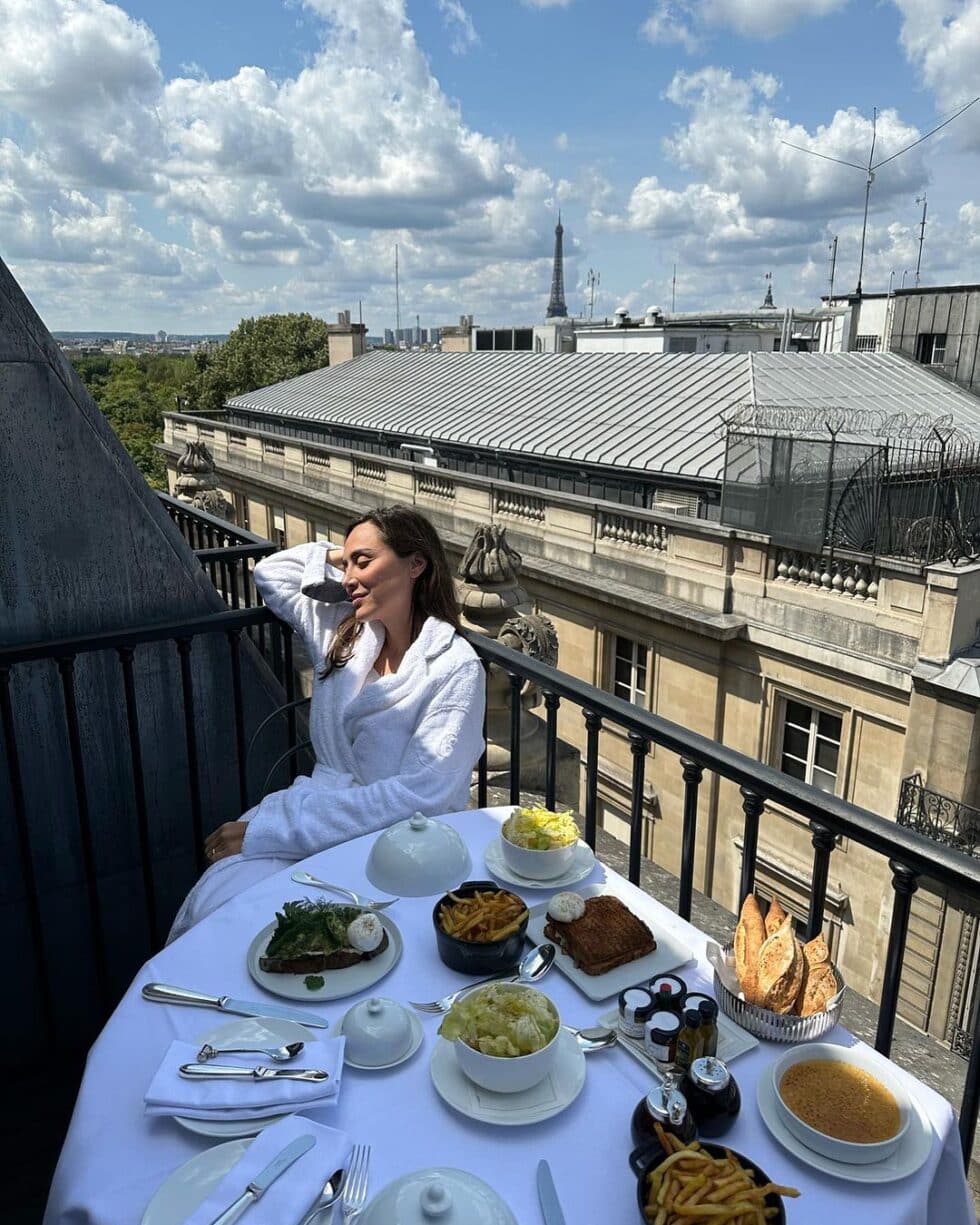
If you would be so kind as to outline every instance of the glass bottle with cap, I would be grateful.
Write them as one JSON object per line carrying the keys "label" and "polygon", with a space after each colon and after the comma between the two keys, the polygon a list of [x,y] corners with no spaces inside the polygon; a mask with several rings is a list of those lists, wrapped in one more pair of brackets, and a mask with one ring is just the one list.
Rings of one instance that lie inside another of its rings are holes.
{"label": "glass bottle with cap", "polygon": [[683,1093],[670,1084],[664,1084],[653,1089],[638,1102],[631,1119],[631,1132],[634,1145],[637,1149],[658,1141],[654,1124],[658,1122],[664,1130],[676,1136],[685,1144],[697,1138],[697,1129]]}
{"label": "glass bottle with cap", "polygon": [[701,1137],[708,1138],[719,1136],[729,1129],[740,1111],[741,1101],[740,1091],[726,1064],[715,1057],[702,1057],[693,1061],[680,1087],[684,1095]]}
{"label": "glass bottle with cap", "polygon": [[679,1069],[686,1071],[702,1054],[701,1015],[697,1008],[686,1008],[683,1014],[682,1026],[677,1041],[676,1064]]}
{"label": "glass bottle with cap", "polygon": [[718,1039],[718,1006],[716,1002],[708,997],[700,1001],[698,1008],[701,1020],[702,1056],[713,1056],[717,1055]]}
{"label": "glass bottle with cap", "polygon": [[661,974],[650,980],[647,987],[654,998],[657,1008],[671,1010],[679,1014],[682,1010],[682,1002],[687,990],[685,982],[679,976],[670,974]]}

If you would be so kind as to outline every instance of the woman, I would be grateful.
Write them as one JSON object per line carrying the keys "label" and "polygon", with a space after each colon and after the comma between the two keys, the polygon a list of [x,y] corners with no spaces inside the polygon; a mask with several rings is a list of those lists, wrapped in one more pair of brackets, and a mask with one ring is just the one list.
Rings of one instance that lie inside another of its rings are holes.
{"label": "woman", "polygon": [[255,582],[269,608],[300,635],[316,668],[308,725],[317,763],[311,777],[298,777],[290,788],[270,794],[239,820],[223,824],[205,840],[210,867],[185,900],[170,934],[170,941],[249,885],[293,861],[421,812],[431,816],[467,808],[472,768],[483,751],[484,670],[474,651],[459,634],[458,604],[445,551],[432,525],[413,509],[394,507],[372,511],[348,527],[342,548],[322,543],[303,544],[270,556],[255,566]]}

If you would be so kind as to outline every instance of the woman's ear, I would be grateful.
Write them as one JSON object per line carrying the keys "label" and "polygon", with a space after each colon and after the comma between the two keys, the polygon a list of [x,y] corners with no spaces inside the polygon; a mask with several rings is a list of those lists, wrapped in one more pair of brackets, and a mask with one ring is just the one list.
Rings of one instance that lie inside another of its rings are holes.
{"label": "woman's ear", "polygon": [[425,572],[428,567],[428,560],[420,553],[414,553],[410,561],[410,568],[409,572],[412,579],[418,579]]}

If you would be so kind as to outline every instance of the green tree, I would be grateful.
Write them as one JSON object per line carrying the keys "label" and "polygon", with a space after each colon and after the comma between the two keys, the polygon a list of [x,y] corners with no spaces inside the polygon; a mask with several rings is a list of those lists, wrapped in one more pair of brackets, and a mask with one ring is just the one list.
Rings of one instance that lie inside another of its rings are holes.
{"label": "green tree", "polygon": [[217,352],[203,360],[197,359],[195,373],[189,385],[188,394],[193,407],[218,412],[230,397],[328,366],[327,324],[305,312],[243,319]]}

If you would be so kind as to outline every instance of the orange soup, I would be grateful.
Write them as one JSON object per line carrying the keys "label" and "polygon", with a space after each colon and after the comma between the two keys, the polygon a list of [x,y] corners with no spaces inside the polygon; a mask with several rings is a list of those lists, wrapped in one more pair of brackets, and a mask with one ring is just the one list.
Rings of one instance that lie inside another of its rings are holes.
{"label": "orange soup", "polygon": [[779,1085],[779,1092],[784,1102],[797,1117],[814,1129],[833,1138],[854,1143],[875,1143],[890,1139],[899,1131],[901,1119],[898,1103],[889,1089],[864,1069],[848,1063],[826,1060],[807,1060],[794,1064],[784,1074]]}

